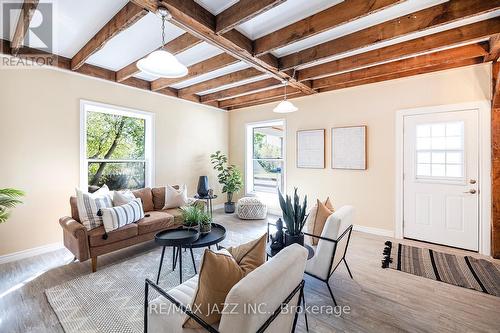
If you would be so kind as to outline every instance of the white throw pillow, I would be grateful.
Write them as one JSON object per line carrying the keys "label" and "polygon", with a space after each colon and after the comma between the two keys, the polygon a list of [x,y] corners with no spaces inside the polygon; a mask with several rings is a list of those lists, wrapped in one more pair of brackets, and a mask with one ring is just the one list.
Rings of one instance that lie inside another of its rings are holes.
{"label": "white throw pillow", "polygon": [[187,190],[187,186],[185,185],[180,186],[178,190],[173,187],[169,185],[166,186],[165,195],[165,206],[162,208],[165,209],[177,208],[185,206],[188,204]]}
{"label": "white throw pillow", "polygon": [[106,184],[104,185],[94,193],[89,193],[76,188],[77,206],[79,214],[80,222],[89,230],[99,227],[103,224],[101,216],[98,216],[98,213],[101,208],[107,208],[113,206],[109,189]]}
{"label": "white throw pillow", "polygon": [[126,191],[114,191],[113,196],[113,206],[119,206],[124,205],[130,202],[136,198],[133,193],[129,190],[124,190]]}
{"label": "white throw pillow", "polygon": [[101,211],[104,226],[106,233],[128,224],[136,222],[144,217],[144,212],[141,200],[140,198],[136,198],[126,204],[109,208],[102,208]]}

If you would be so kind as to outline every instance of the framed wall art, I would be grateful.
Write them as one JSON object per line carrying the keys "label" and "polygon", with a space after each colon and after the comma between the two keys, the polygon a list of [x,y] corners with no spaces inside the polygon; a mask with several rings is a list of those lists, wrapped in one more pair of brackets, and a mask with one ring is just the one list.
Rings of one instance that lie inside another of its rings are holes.
{"label": "framed wall art", "polygon": [[325,168],[325,129],[316,129],[314,130],[303,130],[297,131],[297,168],[313,168],[320,169]]}
{"label": "framed wall art", "polygon": [[363,170],[367,170],[366,138],[367,126],[352,126],[350,127],[337,127],[331,129],[331,164],[333,169]]}

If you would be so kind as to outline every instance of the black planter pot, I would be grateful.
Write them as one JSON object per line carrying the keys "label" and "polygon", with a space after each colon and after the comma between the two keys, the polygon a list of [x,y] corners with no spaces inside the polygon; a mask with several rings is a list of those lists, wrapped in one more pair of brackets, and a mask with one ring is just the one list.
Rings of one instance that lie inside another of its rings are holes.
{"label": "black planter pot", "polygon": [[289,233],[285,232],[285,246],[288,246],[294,244],[298,244],[302,246],[304,245],[304,234],[302,233],[296,236],[288,234]]}
{"label": "black planter pot", "polygon": [[224,205],[225,214],[226,213],[234,213],[235,211],[235,203],[233,202],[226,202]]}
{"label": "black planter pot", "polygon": [[207,176],[200,176],[199,179],[197,188],[197,192],[200,197],[205,197],[207,196],[209,191],[208,178]]}

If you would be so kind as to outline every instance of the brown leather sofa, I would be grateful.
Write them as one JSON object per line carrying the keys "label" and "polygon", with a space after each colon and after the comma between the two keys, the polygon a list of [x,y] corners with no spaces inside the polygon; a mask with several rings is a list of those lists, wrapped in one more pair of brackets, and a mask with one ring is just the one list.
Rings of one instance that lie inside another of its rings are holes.
{"label": "brown leather sofa", "polygon": [[144,211],[147,216],[135,223],[129,224],[108,233],[107,239],[103,238],[105,231],[103,226],[88,231],[80,222],[75,196],[70,198],[71,212],[71,217],[68,216],[60,218],[59,222],[63,229],[64,246],[81,262],[85,261],[91,258],[92,272],[95,272],[97,267],[97,257],[136,244],[154,239],[154,235],[161,230],[175,228],[181,225],[183,221],[181,210],[179,208],[163,210],[165,202],[165,187],[160,187],[156,188],[146,188],[133,191],[134,195],[142,200]]}

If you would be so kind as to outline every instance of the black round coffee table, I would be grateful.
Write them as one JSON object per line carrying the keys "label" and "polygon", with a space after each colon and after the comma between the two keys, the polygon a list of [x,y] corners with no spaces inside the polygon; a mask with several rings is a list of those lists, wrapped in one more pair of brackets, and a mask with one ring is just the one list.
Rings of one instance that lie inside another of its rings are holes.
{"label": "black round coffee table", "polygon": [[216,245],[226,238],[226,229],[221,225],[212,222],[212,230],[208,233],[202,234],[195,230],[191,230],[182,228],[166,230],[160,232],[155,235],[155,243],[163,247],[157,277],[157,284],[158,284],[163,262],[165,250],[166,246],[172,246],[173,250],[172,261],[172,270],[176,269],[177,260],[179,263],[179,269],[180,283],[182,283],[182,248],[189,248],[195,273],[197,274],[193,251],[193,248],[211,247],[212,245]]}

